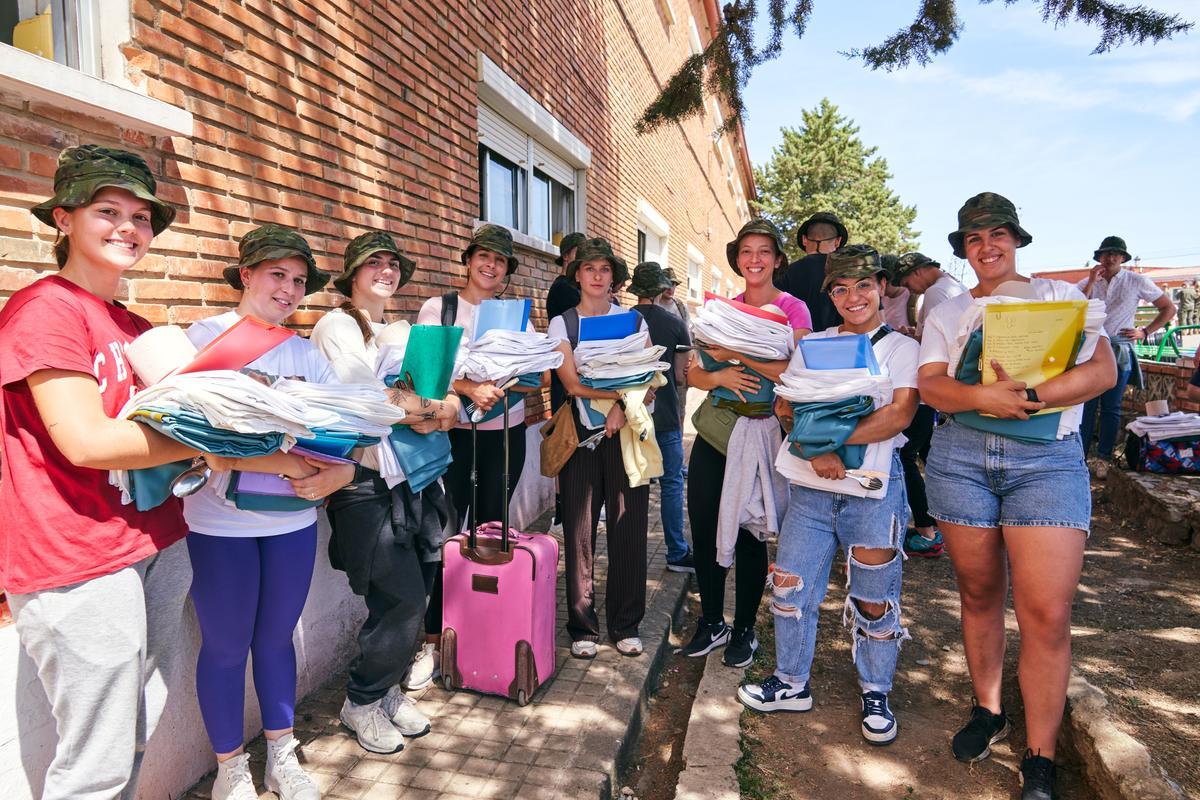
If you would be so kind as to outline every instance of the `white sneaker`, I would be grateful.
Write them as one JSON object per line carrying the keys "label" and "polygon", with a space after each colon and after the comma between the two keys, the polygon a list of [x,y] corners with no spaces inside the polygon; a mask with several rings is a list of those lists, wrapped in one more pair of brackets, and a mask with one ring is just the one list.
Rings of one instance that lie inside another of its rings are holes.
{"label": "white sneaker", "polygon": [[218,763],[217,775],[212,788],[211,794],[212,800],[258,800],[258,792],[254,785],[250,770],[248,753],[242,753],[230,759]]}
{"label": "white sneaker", "polygon": [[571,653],[572,657],[582,659],[591,659],[595,658],[598,652],[598,647],[597,643],[589,640],[578,640],[571,643]]}
{"label": "white sneaker", "polygon": [[627,637],[616,642],[615,646],[618,652],[624,656],[640,656],[644,651],[644,647],[640,637]]}
{"label": "white sneaker", "polygon": [[404,748],[403,736],[393,723],[383,707],[383,700],[363,705],[355,704],[347,697],[339,714],[342,724],[354,732],[361,747],[371,752],[385,754],[398,752]]}
{"label": "white sneaker", "polygon": [[417,708],[415,701],[404,693],[398,684],[391,688],[386,696],[380,701],[383,711],[390,719],[392,725],[404,736],[416,738],[427,734],[431,728],[430,720]]}
{"label": "white sneaker", "polygon": [[440,676],[440,653],[435,643],[425,642],[418,651],[414,658],[407,678],[403,685],[406,690],[414,691],[424,689]]}
{"label": "white sneaker", "polygon": [[274,792],[280,800],[321,800],[322,795],[316,785],[301,766],[295,752],[300,744],[290,733],[274,741],[268,740],[265,785],[268,790]]}

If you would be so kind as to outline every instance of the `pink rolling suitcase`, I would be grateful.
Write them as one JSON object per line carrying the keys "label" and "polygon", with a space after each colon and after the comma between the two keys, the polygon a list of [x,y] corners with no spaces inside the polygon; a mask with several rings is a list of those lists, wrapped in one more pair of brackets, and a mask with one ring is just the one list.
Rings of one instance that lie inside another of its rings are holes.
{"label": "pink rolling suitcase", "polygon": [[[473,425],[470,520],[470,534],[451,537],[443,546],[443,627],[441,639],[441,668],[443,684],[447,690],[463,688],[513,699],[525,706],[539,686],[549,680],[555,670],[556,582],[559,543],[551,535],[519,533],[508,528],[508,509],[505,503],[502,522],[489,522],[477,530],[475,515],[477,478]],[[508,495],[507,399],[505,395],[504,490]]]}

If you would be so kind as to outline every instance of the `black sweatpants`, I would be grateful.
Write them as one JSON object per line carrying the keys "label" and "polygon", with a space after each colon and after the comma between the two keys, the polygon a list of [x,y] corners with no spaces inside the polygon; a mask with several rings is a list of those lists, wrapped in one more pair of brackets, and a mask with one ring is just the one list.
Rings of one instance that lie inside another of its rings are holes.
{"label": "black sweatpants", "polygon": [[[687,489],[688,514],[693,540],[695,570],[701,596],[702,616],[705,622],[714,623],[724,618],[724,600],[727,569],[716,562],[716,535],[726,457],[698,435],[694,441],[689,463]],[[739,529],[735,550],[735,602],[734,627],[753,627],[768,573],[767,545],[745,529]]]}
{"label": "black sweatpants", "polygon": [[605,507],[608,565],[605,593],[606,628],[612,641],[638,636],[638,628],[645,613],[647,573],[647,545],[649,486],[630,487],[622,459],[619,434],[605,439],[593,450],[583,447],[577,449],[559,475],[563,505],[568,618],[567,629],[572,641],[599,641],[600,628],[594,599],[594,557],[600,508]]}
{"label": "black sweatpants", "polygon": [[936,522],[929,514],[924,480],[917,462],[918,457],[923,463],[928,456],[935,419],[936,412],[933,407],[923,404],[919,404],[914,418],[904,433],[908,440],[900,450],[900,457],[903,468],[907,495],[915,526],[919,528],[935,526]]}
{"label": "black sweatpants", "polygon": [[[353,703],[364,705],[381,699],[391,687],[405,679],[415,651],[418,635],[435,575],[441,570],[439,561],[424,560],[431,554],[422,552],[412,534],[414,528],[444,526],[447,521],[445,504],[436,510],[430,503],[422,503],[418,496],[401,508],[393,506],[393,493],[381,479],[376,478],[343,488],[332,496],[327,510],[331,525],[330,556],[334,567],[346,571],[353,592],[363,596],[369,613],[358,634],[359,653],[350,664],[347,695]],[[414,513],[429,515],[428,520],[413,519]],[[425,492],[441,492],[435,484]]]}

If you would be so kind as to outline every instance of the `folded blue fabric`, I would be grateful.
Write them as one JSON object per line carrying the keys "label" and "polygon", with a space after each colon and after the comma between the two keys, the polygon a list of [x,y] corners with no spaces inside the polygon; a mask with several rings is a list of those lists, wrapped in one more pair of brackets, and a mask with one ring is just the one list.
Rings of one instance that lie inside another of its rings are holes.
{"label": "folded blue fabric", "polygon": [[354,448],[365,447],[379,443],[379,437],[366,436],[353,432],[328,429],[313,428],[314,438],[298,438],[296,443],[304,448],[332,456],[346,458]]}
{"label": "folded blue fabric", "polygon": [[243,510],[278,512],[286,512],[302,510],[316,507],[324,503],[324,498],[311,500],[292,495],[252,493],[240,491],[239,487],[243,473],[239,471],[233,471],[226,492],[226,499],[233,501],[236,507]]}
{"label": "folded blue fabric", "polygon": [[148,511],[161,505],[171,497],[171,484],[181,474],[191,468],[193,462],[189,459],[147,468],[128,470],[129,491],[134,500],[135,507],[141,512]]}
{"label": "folded blue fabric", "polygon": [[[745,372],[759,379],[759,389],[754,393],[743,392],[744,402],[753,404],[773,404],[775,397],[775,383],[759,373],[743,365]],[[703,350],[698,350],[702,369],[713,372],[735,365],[731,362],[717,362]],[[743,402],[733,391],[724,387],[718,387],[709,392],[715,397],[739,403]]]}
{"label": "folded blue fabric", "polygon": [[284,440],[284,433],[257,434],[241,433],[213,427],[202,414],[185,409],[178,408],[162,410],[149,407],[135,412],[131,418],[135,421],[148,425],[166,436],[203,452],[235,458],[252,458],[269,454],[279,450]]}
{"label": "folded blue fabric", "polygon": [[648,372],[630,376],[614,378],[599,378],[581,377],[580,382],[584,385],[599,390],[620,390],[647,383],[653,379],[655,371],[646,371]]}
{"label": "folded blue fabric", "polygon": [[[536,372],[518,376],[516,386],[537,388],[541,386],[542,373]],[[480,423],[499,418],[502,414],[504,409],[504,402],[498,402],[479,420]],[[505,392],[509,410],[524,398],[524,393],[516,392],[510,389]],[[464,398],[464,407],[470,399]]]}
{"label": "folded blue fabric", "polygon": [[[1032,416],[1028,420],[1006,419],[985,416],[976,411],[967,411],[953,414],[955,421],[974,429],[1023,441],[1036,443],[1056,441],[1061,412],[1056,412]],[[955,378],[961,382],[972,385],[980,384],[981,378],[981,362],[983,343],[983,331],[981,327],[970,334],[957,366]]]}
{"label": "folded blue fabric", "polygon": [[832,452],[839,457],[847,469],[857,469],[863,465],[867,444],[846,445],[846,441],[854,431],[860,419],[874,411],[874,400],[868,396],[861,395],[837,401],[806,403],[792,403],[793,415],[793,428],[788,437],[790,450],[794,455],[810,460],[816,456]]}
{"label": "folded blue fabric", "polygon": [[394,425],[388,439],[389,443],[397,457],[412,491],[417,494],[430,485],[445,473],[452,461],[450,442],[447,432],[437,431],[426,434],[416,433],[409,425]]}

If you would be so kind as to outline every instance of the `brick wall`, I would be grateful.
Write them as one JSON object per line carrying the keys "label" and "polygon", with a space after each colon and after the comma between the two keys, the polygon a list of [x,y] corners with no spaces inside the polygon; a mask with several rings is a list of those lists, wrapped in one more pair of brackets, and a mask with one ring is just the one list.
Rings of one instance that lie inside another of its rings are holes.
{"label": "brick wall", "polygon": [[[50,195],[55,156],[62,147],[91,141],[122,146],[143,154],[159,178],[161,194],[181,210],[173,227],[155,239],[152,251],[124,281],[121,298],[153,322],[186,324],[229,308],[238,297],[220,278],[221,269],[235,259],[237,238],[257,223],[276,222],[299,228],[309,238],[321,267],[338,273],[345,242],[369,227],[391,230],[420,267],[414,280],[393,303],[393,311],[411,319],[424,299],[462,283],[461,251],[479,213],[476,54],[483,51],[593,151],[587,194],[588,233],[607,237],[632,265],[636,257],[636,206],[642,197],[670,222],[669,266],[684,276],[688,241],[706,254],[705,289],[711,266],[725,267],[724,246],[742,222],[710,138],[713,119],[694,120],[639,138],[632,129],[637,116],[688,53],[687,16],[693,13],[703,40],[709,37],[700,1],[671,0],[677,22],[670,23],[658,0],[506,0],[335,4],[324,0],[132,0],[133,40],[124,47],[130,77],[150,95],[187,109],[196,117],[193,138],[157,138],[0,93],[0,300],[52,269],[53,231],[32,219],[27,208]],[[542,298],[557,268],[545,254],[522,250],[513,293],[536,298],[535,320],[545,326]],[[290,321],[305,328],[342,298],[332,290],[313,295]]]}

